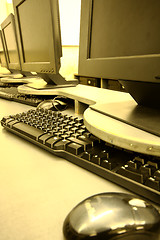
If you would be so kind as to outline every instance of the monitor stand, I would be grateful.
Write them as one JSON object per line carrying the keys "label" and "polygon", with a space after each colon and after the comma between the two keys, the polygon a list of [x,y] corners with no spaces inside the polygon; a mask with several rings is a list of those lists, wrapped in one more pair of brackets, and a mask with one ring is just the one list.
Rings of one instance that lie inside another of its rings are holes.
{"label": "monitor stand", "polygon": [[19,93],[35,95],[50,95],[52,88],[54,92],[54,89],[70,87],[75,87],[78,83],[78,79],[70,80],[69,81],[64,78],[59,74],[38,74],[38,76],[43,80],[41,81],[36,81],[28,84],[22,85],[24,86],[19,86],[18,89]]}
{"label": "monitor stand", "polygon": [[113,118],[117,119],[121,121],[158,136],[160,136],[160,93],[160,83],[156,80],[149,82],[150,81],[122,80],[121,78],[120,82],[125,88],[130,95],[132,96],[135,101],[119,102],[110,104],[106,103],[106,104],[97,105],[93,106],[94,110],[95,110]]}
{"label": "monitor stand", "polygon": [[0,73],[0,78],[14,78],[12,79],[21,78],[23,77],[23,75],[18,73],[19,74],[12,73],[8,73],[4,74]]}
{"label": "monitor stand", "polygon": [[44,80],[39,77],[33,75],[31,76],[25,76],[19,77],[17,74],[17,76],[13,78],[11,77],[4,77],[0,79],[0,83],[1,82],[5,84],[26,84],[31,83],[38,82],[42,84],[44,84]]}
{"label": "monitor stand", "polygon": [[108,103],[102,104],[98,104],[91,106],[91,110],[92,109],[105,115],[121,121],[128,124],[145,131],[155,135],[160,136],[160,110],[149,107],[142,106],[133,101],[125,101],[123,102]]}

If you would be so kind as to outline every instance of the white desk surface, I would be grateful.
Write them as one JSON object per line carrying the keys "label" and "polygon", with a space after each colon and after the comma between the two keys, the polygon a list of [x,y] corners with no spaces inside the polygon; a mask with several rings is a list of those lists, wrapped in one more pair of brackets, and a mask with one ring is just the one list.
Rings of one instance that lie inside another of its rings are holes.
{"label": "white desk surface", "polygon": [[[1,153],[0,162],[0,240],[63,240],[62,225],[66,216],[73,207],[84,199],[94,194],[104,192],[128,192],[124,189],[73,164],[61,158],[57,157],[11,133],[5,130],[0,125],[0,149]],[[26,111],[32,107],[25,105],[18,103],[0,99],[0,119],[5,116]]]}

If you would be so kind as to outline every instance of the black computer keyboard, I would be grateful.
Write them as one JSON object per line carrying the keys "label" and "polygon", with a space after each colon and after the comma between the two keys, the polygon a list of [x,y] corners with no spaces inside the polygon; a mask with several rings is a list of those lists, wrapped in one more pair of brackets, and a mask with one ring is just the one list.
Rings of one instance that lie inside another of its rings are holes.
{"label": "black computer keyboard", "polygon": [[64,158],[71,162],[84,168],[100,176],[113,182],[157,203],[160,203],[160,158],[129,151],[111,145],[99,139],[87,130],[83,123],[83,119],[49,110],[39,109],[33,109],[19,114],[4,117],[1,121],[2,126],[8,130],[24,138],[56,155]]}
{"label": "black computer keyboard", "polygon": [[21,84],[17,84],[13,83],[15,84],[11,83],[6,83],[0,82],[0,87],[6,88],[13,87],[17,87]]}
{"label": "black computer keyboard", "polygon": [[18,91],[17,87],[0,87],[0,98],[2,98],[12,101],[20,102],[21,103],[32,106],[36,106],[47,98],[43,97],[45,96],[40,96],[30,95],[20,94]]}

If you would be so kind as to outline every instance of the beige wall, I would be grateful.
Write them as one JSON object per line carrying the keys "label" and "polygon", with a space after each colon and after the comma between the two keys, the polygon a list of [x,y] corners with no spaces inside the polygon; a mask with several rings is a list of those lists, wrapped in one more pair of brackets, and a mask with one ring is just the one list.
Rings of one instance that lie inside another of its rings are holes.
{"label": "beige wall", "polygon": [[80,21],[80,14],[81,0],[59,0],[60,13],[61,31],[62,41],[62,45],[79,45],[79,39]]}
{"label": "beige wall", "polygon": [[61,65],[60,74],[68,80],[74,79],[74,74],[77,74],[78,72],[78,61],[79,51],[79,47],[77,46],[64,46],[62,47],[63,55],[61,59]]}
{"label": "beige wall", "polygon": [[4,0],[0,0],[0,23],[2,23],[7,16],[12,12],[13,14],[13,8],[12,3],[9,2],[11,1]]}
{"label": "beige wall", "polygon": [[0,23],[2,23],[2,21],[6,18],[7,14],[6,4],[6,0],[0,0]]}

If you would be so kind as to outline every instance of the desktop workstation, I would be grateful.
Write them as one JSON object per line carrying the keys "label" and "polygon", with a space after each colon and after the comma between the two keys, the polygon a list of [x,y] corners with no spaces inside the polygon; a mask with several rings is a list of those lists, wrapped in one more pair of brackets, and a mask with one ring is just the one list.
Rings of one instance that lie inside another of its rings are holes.
{"label": "desktop workstation", "polygon": [[14,15],[12,13],[7,16],[7,18],[1,23],[0,38],[0,49],[1,66],[4,68],[1,68],[0,83],[0,97],[11,101],[15,101],[19,102],[33,106],[37,106],[40,102],[44,100],[45,99],[41,97],[27,96],[22,95],[24,94],[19,94],[18,91],[17,87],[22,84],[31,82],[36,81],[43,81],[42,79],[37,77],[35,73],[27,72],[23,72],[21,68],[21,64],[19,54],[19,49],[17,41],[17,36],[16,32]]}
{"label": "desktop workstation", "polygon": [[[0,79],[2,83],[3,77],[4,77],[9,80],[10,79],[11,80],[12,78],[12,83],[16,83],[14,79],[17,79],[17,83],[18,83],[18,79],[22,78],[23,76],[21,72],[21,68],[19,58],[19,52],[17,43],[16,34],[15,23],[14,16],[12,13],[1,23],[0,40],[1,51],[0,55],[2,64],[2,67],[4,67],[8,69],[8,74],[7,72],[3,74],[0,75],[1,79]],[[22,79],[20,83],[20,79],[19,82],[20,84],[22,81]]]}
{"label": "desktop workstation", "polygon": [[[130,102],[134,109],[137,105],[129,94],[81,85],[73,86],[62,86],[65,80],[63,79],[59,87],[58,82],[54,82],[55,77],[41,68],[41,75],[45,81],[49,79],[46,85],[38,87],[31,85],[20,86],[18,91],[24,94],[63,96],[73,99],[75,103],[75,109],[68,109],[59,116],[50,110],[44,110],[34,109],[30,112],[30,107],[18,103],[1,100],[2,109],[1,114],[3,128],[1,136],[2,141],[2,154],[3,158],[1,163],[2,175],[1,188],[5,197],[1,199],[2,213],[2,239],[20,239],[24,238],[35,239],[63,239],[62,229],[63,221],[70,210],[79,202],[85,198],[100,192],[122,192],[127,193],[131,192],[146,199],[159,209],[159,182],[158,173],[160,150],[159,128],[152,128],[144,123],[144,126],[134,126],[135,122],[128,124],[126,119],[121,120],[116,116],[111,117],[104,106],[117,105]],[[114,57],[95,57],[94,52],[88,50],[88,38],[94,47],[94,32],[90,34],[89,29],[95,30],[95,22],[100,19],[97,11],[109,7],[113,8],[112,1],[107,1],[106,6],[103,1],[82,1],[81,32],[79,70],[80,74],[105,74],[109,71],[109,77],[125,78],[126,63],[131,70],[126,72],[130,83],[133,75],[136,81],[143,81],[147,74],[149,82],[154,82],[152,73],[156,74],[156,80],[158,75],[158,56],[150,53],[146,56],[145,65],[156,62],[153,70],[143,74],[144,70],[143,59],[145,55],[138,57],[138,64],[136,65],[137,54],[133,57],[126,57],[120,56],[114,64]],[[44,130],[30,124],[35,112],[38,119],[47,114],[52,114],[52,122],[56,120],[56,125],[60,121],[58,127],[65,120],[61,129],[50,134],[49,130],[42,132]],[[27,19],[30,15],[26,13],[34,1],[22,1],[16,0],[12,2],[15,8],[15,14],[19,13],[22,25],[17,22],[18,28],[24,24],[24,11]],[[31,60],[29,54],[24,58],[28,48],[26,44],[21,55],[22,67],[26,70],[33,68],[25,59]],[[74,123],[73,132],[67,131],[72,136],[66,136],[62,130]],[[25,42],[25,32],[26,27],[22,30],[24,37],[24,42],[19,38],[19,45]],[[81,120],[77,120],[77,115],[83,115],[85,128]],[[136,2],[134,7],[138,6],[139,12],[144,6]],[[119,153],[116,160],[111,159],[115,152]],[[92,136],[89,143],[83,139]],[[26,125],[25,121],[29,114],[30,119]],[[62,138],[54,142],[55,136]],[[134,70],[131,66],[137,69],[137,78]],[[59,65],[56,69],[54,75],[58,73]],[[93,152],[89,150],[97,144]],[[126,22],[122,19],[124,30]],[[148,2],[147,15],[150,7]],[[35,62],[33,66],[39,69]],[[48,4],[57,2],[47,1]],[[87,18],[88,24],[84,26]],[[155,4],[154,10],[158,9]],[[118,12],[123,10],[118,8]],[[109,20],[111,18],[108,11]],[[101,69],[98,67],[99,61]],[[156,114],[160,111],[156,109]],[[110,59],[113,64],[111,67]],[[143,229],[142,224],[139,228]],[[38,66],[42,67],[40,62]],[[97,137],[101,139],[100,143]],[[104,159],[102,155],[106,154]],[[49,68],[49,64],[45,66]],[[129,154],[129,158],[125,157]]]}
{"label": "desktop workstation", "polygon": [[23,72],[21,68],[21,64],[19,54],[19,49],[17,41],[17,37],[15,23],[15,18],[13,14],[12,13],[7,16],[7,17],[1,24],[1,39],[3,50],[2,57],[3,55],[5,56],[6,64],[2,64],[6,67],[7,67],[11,74],[6,75],[4,79],[2,75],[2,77],[0,80],[4,83],[19,84],[28,83],[32,81],[36,81],[36,76],[30,72]]}
{"label": "desktop workstation", "polygon": [[1,24],[0,40],[1,42],[1,53],[0,55],[2,63],[2,67],[6,67],[7,70],[8,68],[8,74],[2,74],[0,80],[0,97],[4,98],[8,100],[20,102],[26,104],[33,106],[36,106],[41,102],[47,98],[30,95],[25,95],[18,93],[18,91],[17,87],[25,83],[40,82],[44,83],[43,82],[43,80],[39,77],[36,76],[38,75],[34,72],[26,71],[22,71],[20,58],[19,53],[19,48],[17,40],[17,36],[15,24],[15,18],[13,14],[12,13],[7,16],[7,17]]}

